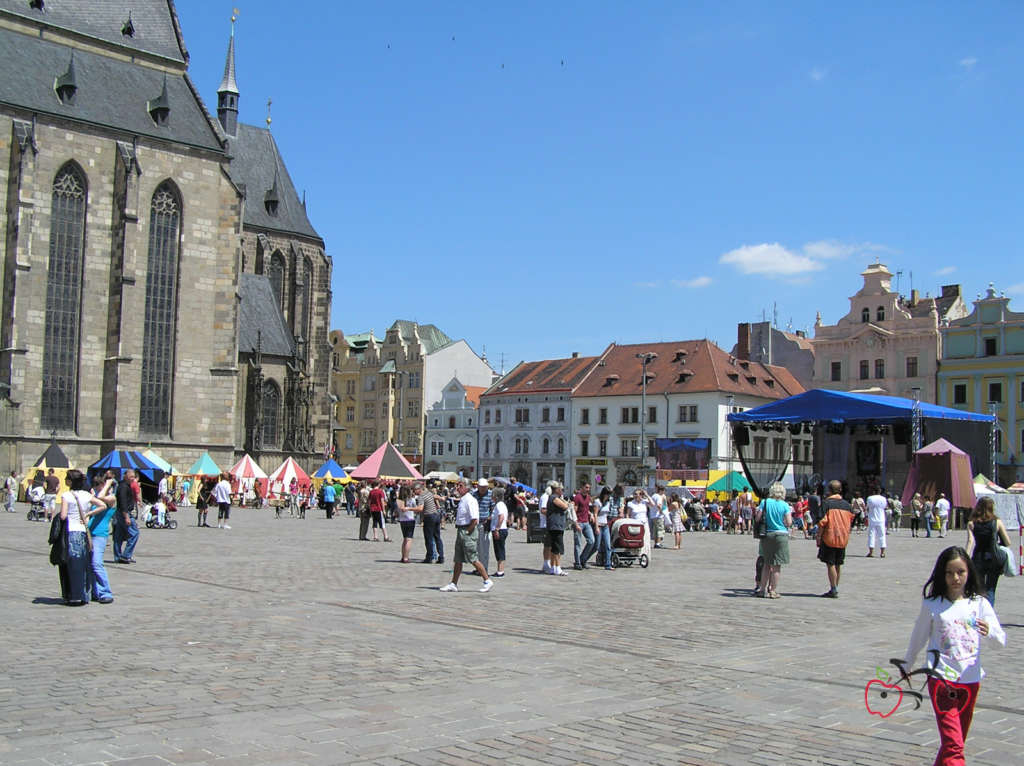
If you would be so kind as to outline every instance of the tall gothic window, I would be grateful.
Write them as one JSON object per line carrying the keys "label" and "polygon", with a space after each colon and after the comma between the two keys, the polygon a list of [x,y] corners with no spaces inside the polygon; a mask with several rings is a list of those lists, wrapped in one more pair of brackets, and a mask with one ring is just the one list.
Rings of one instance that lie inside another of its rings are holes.
{"label": "tall gothic window", "polygon": [[263,386],[262,401],[263,422],[262,427],[262,439],[264,448],[270,448],[279,446],[279,427],[281,404],[281,391],[273,381],[266,381]]}
{"label": "tall gothic window", "polygon": [[312,316],[313,312],[312,301],[313,271],[312,261],[308,257],[304,259],[303,277],[304,281],[303,290],[303,324],[302,333],[307,342],[307,349],[311,348]]}
{"label": "tall gothic window", "polygon": [[275,251],[271,257],[269,268],[267,272],[277,303],[278,307],[283,310],[284,281],[285,277],[285,260],[280,251]]}
{"label": "tall gothic window", "polygon": [[181,207],[176,189],[168,180],[157,188],[152,198],[149,233],[142,363],[142,382],[140,402],[140,429],[147,432],[166,433],[170,431],[172,383],[174,366],[174,348],[176,317],[176,305]]}
{"label": "tall gothic window", "polygon": [[41,424],[44,428],[73,430],[75,426],[83,264],[84,231],[86,208],[86,178],[75,165],[68,163],[55,177],[53,188],[47,284],[41,406]]}

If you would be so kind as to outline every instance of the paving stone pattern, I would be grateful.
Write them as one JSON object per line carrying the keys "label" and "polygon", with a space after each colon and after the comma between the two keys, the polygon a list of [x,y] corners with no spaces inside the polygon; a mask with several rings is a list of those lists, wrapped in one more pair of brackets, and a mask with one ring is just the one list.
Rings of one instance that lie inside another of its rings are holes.
{"label": "paving stone pattern", "polygon": [[[437,592],[449,580],[450,566],[398,563],[399,543],[357,542],[355,518],[274,519],[271,511],[233,511],[232,530],[196,529],[192,513],[182,510],[177,531],[143,530],[134,566],[108,564],[116,602],[71,609],[60,604],[56,572],[47,562],[46,524],[26,522],[24,513],[0,515],[0,764],[20,765],[297,764],[929,764],[937,751],[937,733],[928,701],[917,711],[907,699],[888,719],[867,714],[864,686],[890,657],[902,655],[920,604],[920,589],[939,551],[948,543],[963,544],[963,532],[942,540],[891,537],[888,558],[867,560],[864,534],[853,535],[839,600],[819,599],[827,583],[811,542],[795,537],[777,601],[750,598],[756,544],[749,536],[686,534],[682,551],[657,550],[650,569],[590,570],[561,578],[537,574],[541,548],[512,533],[507,575],[489,594],[478,594],[479,578],[464,575],[456,595]],[[1001,580],[996,608],[1007,629],[1008,649],[985,652],[987,670],[967,751],[972,764],[1019,763],[1024,747],[1024,580]],[[422,540],[417,529],[412,558],[422,559]]]}

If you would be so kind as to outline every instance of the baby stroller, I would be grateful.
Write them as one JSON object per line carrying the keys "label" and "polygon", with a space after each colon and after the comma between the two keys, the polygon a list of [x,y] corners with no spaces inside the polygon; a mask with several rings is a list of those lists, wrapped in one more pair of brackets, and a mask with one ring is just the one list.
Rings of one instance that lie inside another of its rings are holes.
{"label": "baby stroller", "polygon": [[647,568],[650,562],[651,544],[648,525],[643,519],[618,519],[613,524],[611,532],[612,546],[611,558],[613,566],[621,566],[630,567],[634,562],[638,562],[641,568]]}
{"label": "baby stroller", "polygon": [[147,528],[160,529],[176,529],[178,525],[175,519],[171,518],[170,514],[177,511],[177,507],[172,503],[165,504],[161,509],[161,503],[155,503],[147,509],[147,511],[144,522]]}
{"label": "baby stroller", "polygon": [[39,485],[34,485],[28,491],[28,498],[30,502],[30,508],[27,514],[28,521],[44,521],[46,516],[44,498],[45,500],[45,491],[43,487]]}

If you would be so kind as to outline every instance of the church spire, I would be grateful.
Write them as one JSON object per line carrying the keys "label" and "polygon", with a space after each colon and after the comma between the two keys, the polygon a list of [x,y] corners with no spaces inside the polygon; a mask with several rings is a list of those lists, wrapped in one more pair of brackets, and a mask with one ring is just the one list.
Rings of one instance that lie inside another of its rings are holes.
{"label": "church spire", "polygon": [[225,132],[233,137],[237,133],[238,101],[240,96],[235,77],[235,51],[234,28],[238,13],[236,9],[231,18],[231,31],[223,78],[218,90],[218,118]]}

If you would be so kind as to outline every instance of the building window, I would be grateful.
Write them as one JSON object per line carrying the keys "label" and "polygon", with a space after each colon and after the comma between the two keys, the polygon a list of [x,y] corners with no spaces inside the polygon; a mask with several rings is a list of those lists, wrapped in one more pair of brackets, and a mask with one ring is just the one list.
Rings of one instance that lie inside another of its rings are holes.
{"label": "building window", "polygon": [[146,293],[141,374],[142,380],[140,400],[140,430],[151,433],[170,433],[171,407],[177,298],[178,257],[181,209],[177,191],[170,182],[164,182],[156,189],[151,202],[146,284]]}
{"label": "building window", "polygon": [[656,442],[654,439],[648,440],[647,451],[647,457],[656,456],[657,453]]}
{"label": "building window", "polygon": [[599,418],[598,423],[603,425],[608,423],[608,413],[607,408],[599,408]]}
{"label": "building window", "polygon": [[346,380],[346,395],[353,396],[355,395],[356,381],[354,380]]}
{"label": "building window", "polygon": [[803,449],[803,457],[805,463],[811,463],[811,449],[812,441],[805,441]]}
{"label": "building window", "polygon": [[759,460],[763,460],[766,458],[767,446],[767,437],[754,437],[754,459]]}
{"label": "building window", "polygon": [[484,450],[484,454],[489,456],[490,452],[490,439],[488,436],[486,439],[485,437]]}
{"label": "building window", "polygon": [[631,456],[635,457],[639,457],[639,440],[635,439],[630,440],[630,450]]}
{"label": "building window", "polygon": [[[580,425],[589,425],[589,408],[583,408],[580,412]],[[1024,386],[1022,386],[1022,391],[1024,391]]]}
{"label": "building window", "polygon": [[862,323],[868,323],[870,320],[870,310],[866,307],[862,309],[861,315],[861,319]]}
{"label": "building window", "polygon": [[472,456],[472,442],[467,440],[464,444],[465,454],[467,456]]}
{"label": "building window", "polygon": [[639,423],[639,407],[623,407],[621,410],[621,423],[627,424],[632,423]]}
{"label": "building window", "polygon": [[600,439],[598,443],[599,449],[599,453],[598,453],[600,457],[607,457],[607,439]]}
{"label": "building window", "polygon": [[772,448],[773,460],[777,462],[782,462],[785,450],[785,440],[776,438],[772,440]]}
{"label": "building window", "polygon": [[84,230],[87,198],[85,177],[70,163],[57,174],[53,185],[48,267],[46,275],[47,294],[46,298],[41,407],[41,424],[44,428],[73,430],[75,426],[80,323],[82,298]]}
{"label": "building window", "polygon": [[491,413],[489,409],[484,411],[484,424],[490,424],[491,420]]}
{"label": "building window", "polygon": [[1002,394],[1002,384],[999,382],[994,382],[988,384],[988,401],[994,403],[1000,403],[1003,401]]}
{"label": "building window", "polygon": [[375,387],[376,380],[375,375],[368,375],[364,380],[364,391],[369,392],[375,391]]}
{"label": "building window", "polygon": [[953,404],[963,405],[967,403],[967,383],[957,383],[953,385]]}
{"label": "building window", "polygon": [[564,422],[565,418],[565,407],[558,407],[556,411],[556,422]]}
{"label": "building window", "polygon": [[415,400],[408,401],[407,412],[407,417],[419,417],[419,402]]}
{"label": "building window", "polygon": [[456,428],[456,420],[454,416],[449,416],[448,421],[448,429],[452,429]]}
{"label": "building window", "polygon": [[388,406],[386,402],[382,402],[380,412],[381,418],[387,418],[388,414]]}
{"label": "building window", "polygon": [[623,457],[628,457],[628,441],[625,439],[620,439],[620,455]]}
{"label": "building window", "polygon": [[657,406],[649,406],[648,409],[648,423],[657,423]]}
{"label": "building window", "polygon": [[515,416],[515,423],[529,423],[529,408],[516,408],[514,418]]}
{"label": "building window", "polygon": [[831,381],[836,382],[841,381],[841,362],[837,361],[833,361],[831,364]]}
{"label": "building window", "polygon": [[501,450],[501,441],[500,437],[496,437],[495,441],[494,454],[496,457],[500,456]]}
{"label": "building window", "polygon": [[350,423],[355,421],[355,406],[346,406],[346,422]]}
{"label": "building window", "polygon": [[523,439],[523,454],[529,454],[530,448],[530,441],[528,437]]}
{"label": "building window", "polygon": [[542,441],[542,445],[541,454],[544,455],[549,455],[549,448],[550,444],[549,439],[545,437]]}
{"label": "building window", "polygon": [[580,448],[581,450],[580,452],[581,456],[585,457],[589,456],[589,439],[585,438],[581,438]]}
{"label": "building window", "polygon": [[264,448],[276,448],[279,444],[279,428],[281,397],[280,389],[273,381],[265,381],[263,386],[262,399],[262,440]]}
{"label": "building window", "polygon": [[459,440],[458,445],[457,453],[460,457],[465,455],[464,448],[464,442],[460,441]]}
{"label": "building window", "polygon": [[374,416],[373,404],[369,402],[364,403],[364,418],[373,418]]}
{"label": "building window", "polygon": [[884,359],[876,359],[874,364],[875,374],[875,379],[881,379],[885,377],[885,363]]}
{"label": "building window", "polygon": [[885,309],[883,306],[879,306],[876,311],[876,320],[880,322],[885,320]]}
{"label": "building window", "polygon": [[859,376],[861,380],[866,380],[870,378],[869,371],[869,362],[866,360],[861,360],[859,364]]}
{"label": "building window", "polygon": [[906,376],[910,378],[917,377],[918,375],[918,358],[915,356],[906,358]]}
{"label": "building window", "polygon": [[502,420],[502,412],[500,408],[495,410],[495,424],[501,424]]}
{"label": "building window", "polygon": [[522,453],[522,441],[520,438],[516,438],[514,445],[514,455],[518,455]]}
{"label": "building window", "polygon": [[421,372],[408,372],[408,388],[419,388],[421,380]]}
{"label": "building window", "polygon": [[283,310],[284,306],[284,284],[286,267],[284,258],[280,251],[275,251],[271,256],[269,265],[267,269],[267,273],[278,308]]}
{"label": "building window", "polygon": [[559,438],[557,442],[557,455],[563,455],[565,451],[565,442],[563,438]]}
{"label": "building window", "polygon": [[993,337],[987,337],[983,339],[984,341],[984,356],[993,356],[997,355],[997,338]]}
{"label": "building window", "polygon": [[550,422],[550,407],[543,407],[541,411],[541,422],[545,423]]}

